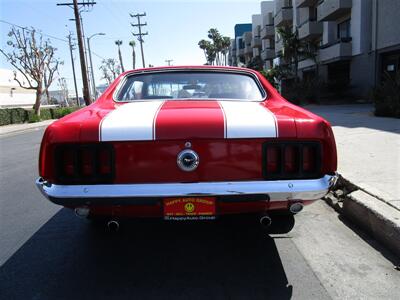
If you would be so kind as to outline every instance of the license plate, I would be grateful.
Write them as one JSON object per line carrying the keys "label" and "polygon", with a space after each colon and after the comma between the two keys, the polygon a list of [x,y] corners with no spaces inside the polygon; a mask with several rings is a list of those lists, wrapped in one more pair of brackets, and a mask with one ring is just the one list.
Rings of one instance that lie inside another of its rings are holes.
{"label": "license plate", "polygon": [[213,197],[179,197],[175,198],[167,198],[163,200],[164,216],[164,220],[211,220],[215,219],[216,211],[216,199]]}

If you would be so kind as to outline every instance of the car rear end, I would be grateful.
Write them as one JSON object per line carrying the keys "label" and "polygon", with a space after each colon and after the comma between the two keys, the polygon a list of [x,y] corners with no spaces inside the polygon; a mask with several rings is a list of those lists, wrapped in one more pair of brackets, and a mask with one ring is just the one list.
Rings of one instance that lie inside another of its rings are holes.
{"label": "car rear end", "polygon": [[[95,130],[97,126],[80,126],[79,138],[49,139],[67,125],[61,123],[47,129],[41,149],[40,178],[37,183],[42,192],[55,203],[94,215],[121,217],[162,217],[169,220],[194,220],[213,219],[217,216],[227,214],[257,213],[265,216],[271,212],[296,213],[306,204],[323,197],[335,182],[336,160],[336,149],[332,131],[326,121],[290,104],[284,100],[264,81],[253,73],[246,73],[264,90],[263,99],[245,102],[234,99],[175,99],[147,99],[151,101],[121,101],[117,107],[102,117],[97,128],[98,132],[91,135],[84,131]],[[101,100],[93,110],[91,116],[101,109]],[[197,89],[200,85],[191,83],[189,91]],[[82,140],[83,135],[91,137]]]}

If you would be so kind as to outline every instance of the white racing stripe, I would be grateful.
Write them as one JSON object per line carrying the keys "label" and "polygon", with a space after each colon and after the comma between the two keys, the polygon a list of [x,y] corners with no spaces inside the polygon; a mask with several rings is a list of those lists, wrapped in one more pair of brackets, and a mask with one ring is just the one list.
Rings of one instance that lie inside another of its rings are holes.
{"label": "white racing stripe", "polygon": [[226,101],[218,101],[224,111],[225,119],[225,127],[226,129],[225,138],[250,138],[277,137],[277,128],[276,119],[273,113],[259,103],[258,102]]}
{"label": "white racing stripe", "polygon": [[141,102],[135,102],[122,105],[104,117],[100,125],[100,141],[125,141],[152,140],[155,138],[154,131],[154,122],[157,116],[159,110],[164,101],[145,101]]}

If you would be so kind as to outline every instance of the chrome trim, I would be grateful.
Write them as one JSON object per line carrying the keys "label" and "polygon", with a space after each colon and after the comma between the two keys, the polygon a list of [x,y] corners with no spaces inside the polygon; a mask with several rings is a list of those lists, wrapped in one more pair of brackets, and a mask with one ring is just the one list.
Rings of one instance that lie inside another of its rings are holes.
{"label": "chrome trim", "polygon": [[262,181],[215,182],[181,183],[137,184],[114,184],[92,185],[60,185],[48,183],[41,178],[37,179],[36,184],[43,195],[53,202],[64,205],[68,203],[68,199],[82,199],[82,203],[92,204],[101,199],[110,204],[116,204],[121,205],[126,203],[123,198],[141,198],[168,197],[212,196],[246,195],[265,194],[269,196],[270,201],[307,200],[316,200],[321,198],[326,195],[335,180],[336,175],[327,175],[318,179],[296,180]]}
{"label": "chrome trim", "polygon": [[[116,103],[130,103],[138,101],[166,100],[164,101],[173,100],[174,99],[140,99],[128,101],[118,100],[116,96],[120,91],[122,87],[130,76],[141,75],[149,73],[157,73],[180,72],[196,71],[203,72],[212,71],[226,73],[232,73],[246,75],[252,77],[255,81],[262,94],[263,98],[259,100],[235,99],[235,101],[252,102],[264,102],[268,97],[267,91],[262,84],[256,75],[252,71],[248,71],[241,69],[230,69],[207,67],[209,68],[201,68],[191,67],[185,68],[181,67],[175,68],[163,68],[147,69],[141,69],[137,71],[133,70],[120,79],[120,81],[114,91],[112,95],[112,100]],[[174,101],[195,100],[200,100],[194,98],[192,99],[186,99],[176,100]],[[203,98],[199,99],[205,101],[214,99]],[[226,99],[215,99],[218,101],[229,101]]]}
{"label": "chrome trim", "polygon": [[[198,167],[199,163],[199,158],[198,154],[194,151],[189,149],[185,149],[178,154],[177,159],[177,164],[180,169],[187,172],[193,171]],[[184,157],[187,155],[190,155],[192,159],[193,160],[189,166],[185,165],[184,160],[189,158]]]}

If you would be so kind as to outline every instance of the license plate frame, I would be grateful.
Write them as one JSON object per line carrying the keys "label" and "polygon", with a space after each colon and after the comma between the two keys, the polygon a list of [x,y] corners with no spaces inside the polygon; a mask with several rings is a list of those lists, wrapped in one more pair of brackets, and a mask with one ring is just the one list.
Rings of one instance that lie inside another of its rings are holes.
{"label": "license plate frame", "polygon": [[187,221],[210,220],[216,220],[216,197],[194,197],[172,197],[163,199],[163,212],[164,220],[171,221]]}

